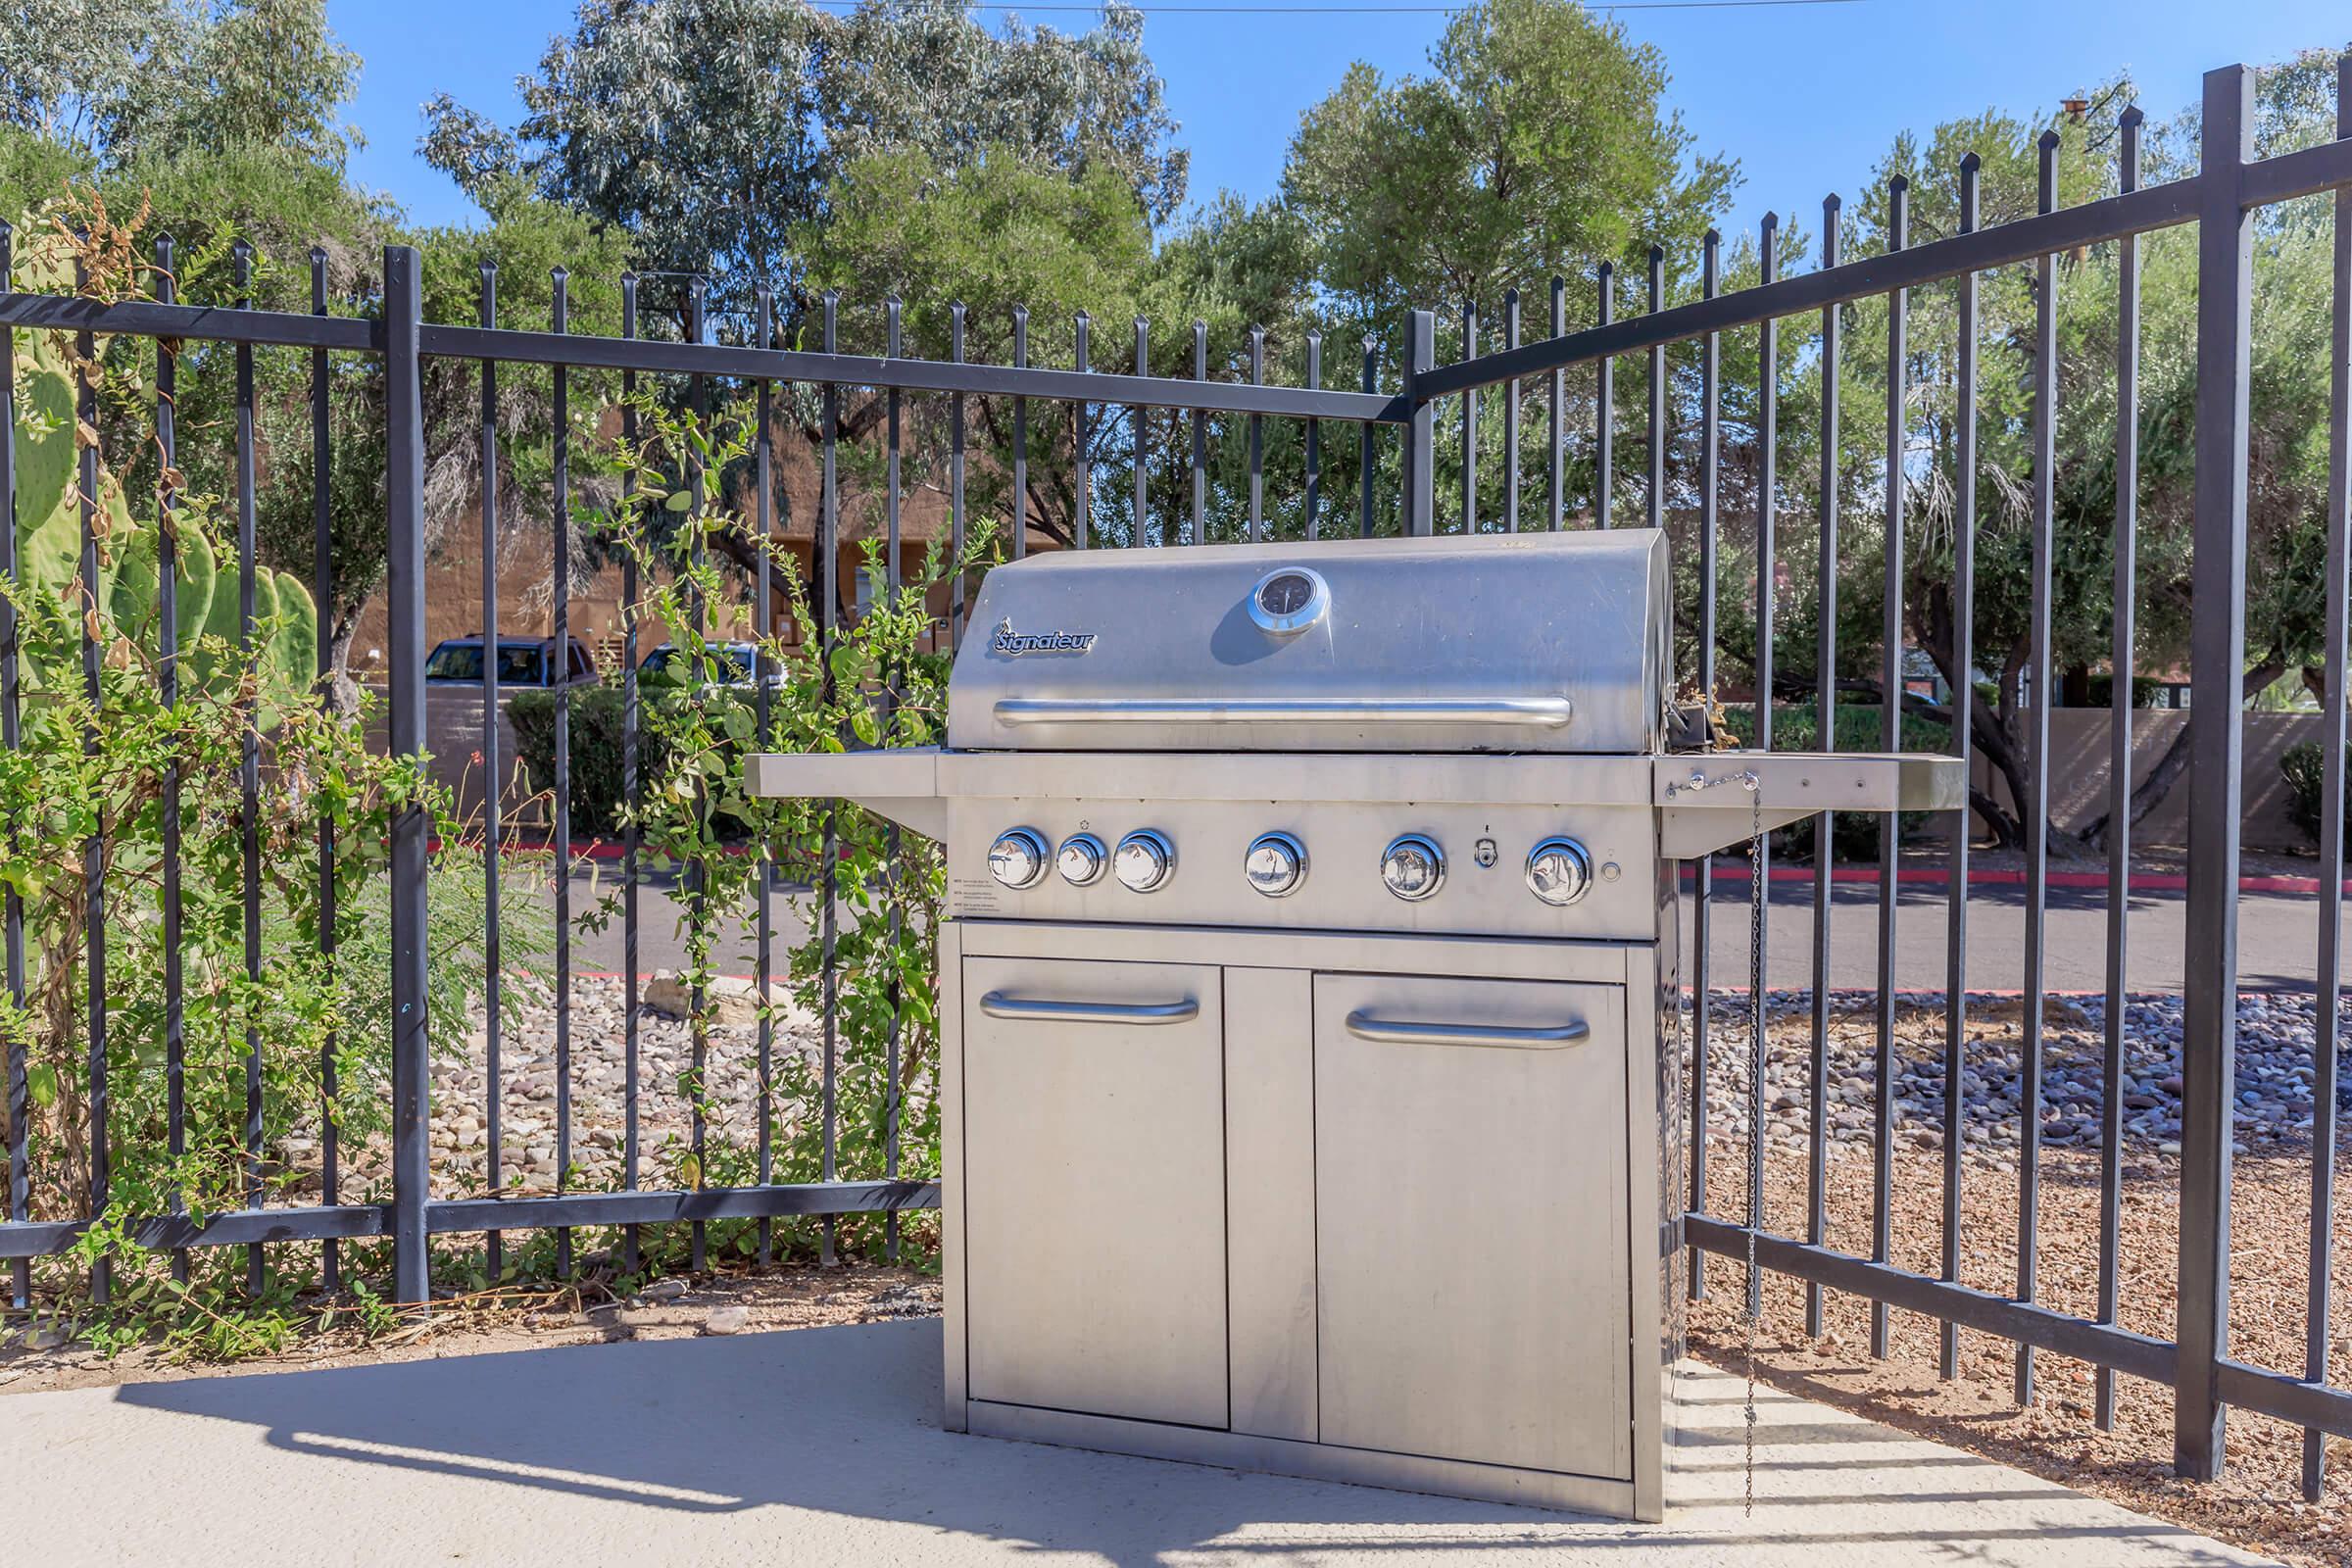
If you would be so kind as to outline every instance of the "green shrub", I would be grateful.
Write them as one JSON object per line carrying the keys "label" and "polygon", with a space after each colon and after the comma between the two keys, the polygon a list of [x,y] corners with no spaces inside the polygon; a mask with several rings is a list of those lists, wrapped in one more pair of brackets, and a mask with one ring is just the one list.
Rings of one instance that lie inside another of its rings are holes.
{"label": "green shrub", "polygon": [[[2161,707],[2167,690],[2166,684],[2152,677],[2135,676],[2132,681],[2132,707],[2140,710],[2153,710]],[[2090,708],[2111,708],[2113,691],[2112,676],[2106,673],[2092,673],[2086,680],[2086,703]],[[1992,694],[1987,692],[1987,701],[1992,700]]]}
{"label": "green shrub", "polygon": [[[2288,747],[2280,756],[2279,766],[2288,794],[2286,808],[2290,820],[2316,844],[2321,837],[2324,761],[2322,747],[2314,742]],[[2347,790],[2345,814],[2347,825],[2352,825],[2352,790]]]}
{"label": "green shrub", "polygon": [[[603,683],[574,690],[570,700],[569,744],[571,829],[575,842],[618,836],[622,825],[624,694],[617,677],[607,677]],[[523,690],[510,698],[509,715],[517,760],[534,791],[551,789],[554,781],[556,701],[551,690]],[[646,777],[656,777],[667,768],[662,736],[640,728],[640,764]]]}
{"label": "green shrub", "polygon": [[[635,823],[648,856],[694,869],[679,893],[680,973],[691,993],[710,994],[722,940],[779,859],[817,865],[829,844],[838,859],[838,926],[830,942],[817,930],[791,952],[786,979],[798,1005],[812,1012],[834,1000],[837,1051],[830,1074],[802,1051],[784,1051],[775,1064],[773,1180],[872,1179],[886,1174],[892,1108],[901,1130],[898,1175],[923,1181],[939,1174],[937,975],[932,936],[944,911],[945,866],[938,845],[858,809],[827,810],[821,802],[750,796],[744,760],[760,747],[752,689],[712,684],[728,671],[702,630],[705,610],[731,586],[707,540],[724,535],[771,568],[792,569],[775,537],[727,505],[720,478],[749,450],[756,427],[749,404],[706,416],[679,412],[642,391],[632,403],[640,433],[617,453],[618,502],[591,524],[594,538],[638,566],[644,598],[629,610],[652,636],[681,650],[680,678],[642,684],[644,733],[662,743],[648,761]],[[788,600],[797,636],[760,638],[772,680],[767,750],[794,754],[936,744],[944,719],[947,662],[923,650],[934,628],[925,594],[954,567],[969,573],[989,547],[990,523],[975,517],[959,562],[932,556],[894,592],[877,588],[867,612],[821,643],[803,595]],[[688,1187],[757,1180],[760,1152],[747,1137],[712,1131],[700,1145],[655,1152],[666,1179]],[[879,1215],[846,1215],[831,1224],[789,1220],[773,1228],[779,1252],[814,1256],[824,1234],[847,1255],[891,1255],[891,1229]],[[760,1232],[752,1221],[712,1224],[708,1244],[718,1256],[754,1254]],[[939,1243],[936,1214],[901,1215],[902,1238],[914,1258],[930,1256]],[[686,1020],[699,1062],[712,1019],[705,1013]],[[601,695],[608,730],[616,757],[618,702]],[[869,541],[864,571],[880,576],[879,546]],[[706,1088],[691,1068],[680,1085],[699,1099]],[[819,1107],[838,1108],[830,1138]],[[876,701],[887,686],[897,697],[887,710]],[[599,816],[617,819],[619,808],[597,804]],[[616,791],[617,761],[603,777]]]}
{"label": "green shrub", "polygon": [[[1836,710],[1834,751],[1872,752],[1883,750],[1883,713],[1878,704],[1840,703]],[[1776,750],[1819,750],[1819,726],[1815,704],[1775,704],[1773,744]],[[1951,736],[1947,725],[1918,713],[1906,712],[1901,719],[1900,751],[1947,752]],[[1754,744],[1755,710],[1752,704],[1726,706],[1724,723],[1743,745]]]}
{"label": "green shrub", "polygon": [[[156,499],[125,487],[122,451],[73,418],[71,390],[103,369],[63,333],[20,332],[14,369],[31,399],[19,484],[19,570],[0,586],[18,620],[22,742],[0,754],[0,879],[23,920],[23,990],[0,991],[0,1056],[24,1081],[24,1124],[0,1129],[26,1147],[29,1218],[92,1221],[71,1251],[34,1262],[36,1290],[78,1302],[92,1265],[113,1270],[113,1302],[99,1328],[130,1335],[241,1317],[243,1258],[205,1249],[186,1288],[123,1231],[129,1218],[183,1209],[198,1216],[298,1190],[312,1175],[321,1120],[332,1120],[361,1172],[360,1149],[388,1126],[392,1025],[386,845],[397,815],[423,810],[432,836],[425,1031],[435,1053],[461,1049],[484,984],[482,846],[465,841],[419,759],[371,753],[367,712],[333,712],[312,679],[316,625],[309,598],[288,578],[256,571],[254,638],[239,637],[237,547],[220,497],[182,490],[170,515],[179,563],[178,693],[168,703],[159,638],[156,535],[122,519],[156,515]],[[83,266],[92,297],[138,298],[138,279],[107,260],[133,254],[97,208],[86,242],[58,226],[39,229],[22,266],[51,279]],[[94,517],[115,556],[91,593],[75,588],[62,553],[80,544],[80,491],[66,466],[95,458]],[[278,1249],[253,1311],[261,1344],[314,1252]],[[509,905],[502,964],[511,976],[544,951],[544,923]],[[86,999],[102,952],[105,1036],[93,1044]],[[322,822],[336,834],[332,875],[320,877],[317,851]],[[247,808],[243,765],[250,741],[263,778]],[[167,834],[176,830],[178,875],[168,895]],[[91,676],[80,665],[85,639],[107,652]],[[104,1200],[90,1215],[92,1186],[103,1174]],[[84,886],[90,851],[103,884]],[[261,938],[248,970],[249,917]]]}
{"label": "green shrub", "polygon": [[[617,675],[572,692],[569,725],[571,832],[574,843],[619,837],[626,820],[623,761],[624,690]],[[752,692],[734,688],[684,689],[676,682],[648,679],[640,683],[639,774],[649,785],[672,772],[668,738],[675,727],[665,716],[669,708],[680,703],[700,708],[716,720],[712,728],[720,768],[740,775],[742,758],[755,749],[738,743],[736,735],[756,736]],[[517,691],[510,700],[509,715],[516,754],[530,791],[552,791],[554,779],[556,695],[547,689]],[[712,829],[729,842],[742,840],[750,831],[740,815],[721,807],[712,811]]]}
{"label": "green shrub", "polygon": [[[1832,816],[1832,855],[1835,861],[1872,864],[1880,860],[1882,819],[1874,814],[1842,813]],[[1866,752],[1884,749],[1884,716],[1879,705],[1853,703],[1836,707],[1834,725],[1837,752]],[[1819,726],[1816,705],[1774,705],[1774,749],[1799,751],[1819,749]],[[1923,714],[1904,712],[1899,733],[1902,751],[1937,752],[1949,749],[1949,727]],[[1807,817],[1772,833],[1775,854],[1805,861],[1814,858],[1815,819]],[[1754,705],[1738,705],[1725,709],[1725,724],[1742,744],[1752,744],[1755,733]],[[1898,818],[1899,837],[1908,841],[1932,813],[1904,811]]]}

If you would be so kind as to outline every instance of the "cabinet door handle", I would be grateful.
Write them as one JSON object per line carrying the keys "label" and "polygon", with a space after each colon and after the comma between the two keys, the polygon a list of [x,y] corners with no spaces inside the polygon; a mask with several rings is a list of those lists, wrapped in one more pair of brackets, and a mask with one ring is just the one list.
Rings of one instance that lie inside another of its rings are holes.
{"label": "cabinet door handle", "polygon": [[1545,1050],[1561,1048],[1589,1037],[1590,1029],[1583,1019],[1554,1025],[1515,1026],[1446,1023],[1383,1019],[1362,1008],[1348,1013],[1345,1023],[1349,1032],[1362,1039],[1381,1043]]}
{"label": "cabinet door handle", "polygon": [[1192,1020],[1200,1014],[1199,1000],[1190,998],[1168,1003],[1137,1004],[1075,1002],[1014,997],[1002,992],[988,992],[979,1001],[981,1012],[997,1018],[1150,1025],[1174,1024]]}

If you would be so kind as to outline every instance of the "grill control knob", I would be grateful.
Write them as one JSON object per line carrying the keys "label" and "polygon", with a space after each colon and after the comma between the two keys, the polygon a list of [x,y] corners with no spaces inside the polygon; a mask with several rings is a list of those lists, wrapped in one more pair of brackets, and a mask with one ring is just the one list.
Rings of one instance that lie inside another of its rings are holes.
{"label": "grill control knob", "polygon": [[1035,831],[1025,826],[1006,830],[995,840],[988,853],[988,866],[995,879],[1007,888],[1023,890],[1033,887],[1044,877],[1048,863],[1048,848],[1044,839]]}
{"label": "grill control knob", "polygon": [[1090,833],[1081,832],[1065,839],[1058,849],[1055,863],[1062,877],[1073,886],[1084,887],[1092,885],[1101,879],[1109,859],[1108,852],[1101,839]]}
{"label": "grill control knob", "polygon": [[1271,898],[1287,897],[1303,884],[1308,867],[1307,857],[1302,843],[1291,833],[1277,831],[1261,835],[1250,847],[1245,858],[1245,875],[1250,886],[1261,895]]}
{"label": "grill control knob", "polygon": [[1389,845],[1382,858],[1381,870],[1384,882],[1393,895],[1410,902],[1419,902],[1433,896],[1443,884],[1446,874],[1445,857],[1437,842],[1425,835],[1414,833],[1399,836]]}
{"label": "grill control knob", "polygon": [[1588,891],[1592,878],[1592,862],[1585,848],[1572,838],[1552,837],[1540,842],[1529,852],[1524,878],[1532,892],[1542,901],[1551,906],[1566,906],[1578,902]]}
{"label": "grill control knob", "polygon": [[1118,844],[1113,864],[1117,879],[1130,890],[1139,893],[1151,893],[1165,885],[1175,870],[1176,855],[1173,844],[1157,830],[1142,829],[1127,834]]}

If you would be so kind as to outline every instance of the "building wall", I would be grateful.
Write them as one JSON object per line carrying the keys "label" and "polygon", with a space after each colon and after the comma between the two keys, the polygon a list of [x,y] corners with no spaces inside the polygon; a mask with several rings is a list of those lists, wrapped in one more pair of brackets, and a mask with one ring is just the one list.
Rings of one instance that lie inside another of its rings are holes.
{"label": "building wall", "polygon": [[[472,510],[451,523],[426,568],[426,643],[483,632],[479,513]],[[545,516],[515,520],[503,531],[498,583],[503,633],[544,636],[552,631],[552,540]],[[803,581],[808,580],[823,482],[817,454],[800,433],[780,434],[775,447],[776,527]],[[881,481],[837,465],[841,546],[837,578],[854,604],[856,574],[863,564],[867,540],[884,534],[887,523]],[[571,631],[596,651],[601,668],[617,667],[623,602],[620,568],[613,566],[575,586],[570,599]],[[910,576],[918,573],[931,541],[945,538],[951,529],[945,488],[927,481],[920,464],[909,462],[902,486],[900,571]],[[380,591],[359,617],[349,663],[352,674],[363,681],[380,679],[385,656],[385,605]],[[732,626],[749,629],[748,612],[738,595]],[[947,595],[943,586],[930,596],[935,612],[946,614]],[[790,617],[779,604],[776,629],[790,639]],[[1054,549],[1053,542],[1032,529],[1029,549]]]}
{"label": "building wall", "polygon": [[[2242,841],[2247,849],[2308,853],[2314,846],[2287,816],[2288,794],[2279,766],[2280,756],[2291,746],[2320,740],[2323,724],[2318,713],[2248,712],[2243,718]],[[2051,713],[2051,823],[2065,832],[2079,832],[2107,809],[2112,713],[2105,709],[2052,709]],[[2133,784],[2145,779],[2170,743],[2191,718],[2188,710],[2139,710],[2132,717]],[[2186,843],[2190,784],[2184,772],[2132,831],[2136,843],[2179,847]],[[1979,756],[1972,766],[1974,786],[2005,804],[2013,804],[2004,781]]]}
{"label": "building wall", "polygon": [[[484,632],[479,550],[447,552],[427,563],[424,594],[426,645]],[[568,609],[571,633],[589,646],[601,670],[617,670],[622,659],[623,571],[615,564],[573,586]],[[510,550],[499,571],[500,633],[543,638],[553,631],[552,582],[546,554]],[[348,660],[353,676],[367,684],[383,679],[387,645],[385,601],[380,593],[363,610]],[[716,640],[750,634],[751,607],[737,594],[713,608],[710,635]],[[840,547],[837,569],[846,586],[863,566],[865,545],[853,541]],[[808,580],[813,546],[807,541],[786,541],[799,578]],[[924,545],[902,543],[901,572],[912,574],[922,566]],[[780,601],[774,608],[776,631],[789,643],[796,639],[792,619]],[[641,628],[641,655],[663,639],[656,628]],[[945,589],[933,593],[934,609],[945,614]]]}

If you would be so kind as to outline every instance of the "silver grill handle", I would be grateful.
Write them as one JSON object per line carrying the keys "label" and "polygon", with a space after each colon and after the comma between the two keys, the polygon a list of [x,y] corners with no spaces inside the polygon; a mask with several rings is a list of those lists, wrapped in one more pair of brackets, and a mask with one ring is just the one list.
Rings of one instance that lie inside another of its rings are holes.
{"label": "silver grill handle", "polygon": [[1345,1023],[1349,1032],[1363,1039],[1379,1043],[1545,1050],[1561,1048],[1589,1037],[1589,1025],[1581,1020],[1546,1026],[1517,1026],[1454,1024],[1381,1019],[1361,1009],[1349,1012]]}
{"label": "silver grill handle", "polygon": [[1344,698],[1249,699],[1000,698],[993,707],[999,721],[1014,725],[1072,722],[1234,724],[1241,723],[1480,724],[1550,729],[1566,726],[1572,714],[1568,698],[1556,697],[1433,700]]}
{"label": "silver grill handle", "polygon": [[1189,1021],[1199,1016],[1200,1005],[1196,998],[1161,1004],[1129,1004],[1071,1002],[1013,997],[1001,992],[989,992],[979,1002],[981,1012],[997,1018],[1151,1025],[1172,1024]]}

